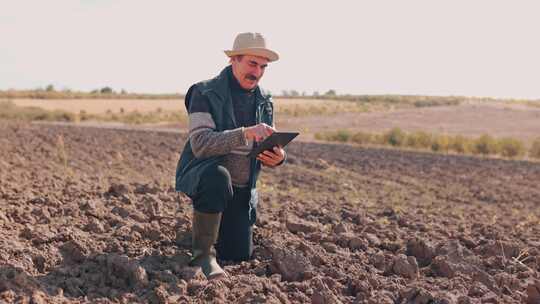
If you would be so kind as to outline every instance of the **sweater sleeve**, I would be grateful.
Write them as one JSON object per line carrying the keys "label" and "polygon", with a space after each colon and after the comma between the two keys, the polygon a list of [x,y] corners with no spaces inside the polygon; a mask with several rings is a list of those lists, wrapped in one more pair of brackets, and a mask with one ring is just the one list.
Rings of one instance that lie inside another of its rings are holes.
{"label": "sweater sleeve", "polygon": [[196,158],[204,158],[223,155],[230,153],[233,149],[247,145],[248,143],[244,136],[243,128],[239,128],[231,130],[227,130],[220,132],[216,131],[216,126],[210,111],[209,101],[207,97],[201,94],[199,90],[195,88],[192,93],[189,102],[188,112],[189,116],[189,139],[191,143],[191,148]]}

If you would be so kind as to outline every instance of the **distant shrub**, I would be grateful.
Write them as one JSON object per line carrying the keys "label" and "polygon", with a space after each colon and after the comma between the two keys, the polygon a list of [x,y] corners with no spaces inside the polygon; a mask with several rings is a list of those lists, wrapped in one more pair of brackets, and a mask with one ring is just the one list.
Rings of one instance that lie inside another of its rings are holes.
{"label": "distant shrub", "polygon": [[315,136],[316,139],[321,140],[331,141],[346,142],[351,138],[351,133],[347,130],[339,130],[334,132],[320,133],[316,133]]}
{"label": "distant shrub", "polygon": [[468,153],[471,151],[471,147],[472,145],[471,140],[460,135],[455,136],[450,138],[449,149],[455,152],[463,154],[464,153]]}
{"label": "distant shrub", "polygon": [[351,137],[351,135],[349,131],[345,130],[339,130],[335,135],[336,140],[342,142],[347,142]]}
{"label": "distant shrub", "polygon": [[131,124],[140,124],[146,122],[147,122],[144,116],[146,115],[137,111],[132,111],[127,113],[123,116],[123,121],[124,121]]}
{"label": "distant shrub", "polygon": [[493,154],[498,154],[499,149],[497,141],[492,137],[488,135],[485,134],[474,140],[472,152],[475,154],[480,154],[484,155]]}
{"label": "distant shrub", "polygon": [[82,121],[88,120],[90,119],[90,115],[84,110],[80,110],[79,115],[79,119]]}
{"label": "distant shrub", "polygon": [[460,101],[456,99],[426,99],[424,100],[419,100],[414,102],[414,106],[417,107],[425,107],[444,106],[452,106],[459,105]]}
{"label": "distant shrub", "polygon": [[74,113],[67,112],[63,111],[53,111],[49,120],[52,121],[64,121],[73,122],[77,120],[77,115]]}
{"label": "distant shrub", "polygon": [[500,152],[503,157],[510,157],[508,158],[520,157],[524,155],[526,151],[524,144],[519,140],[518,139],[510,138],[504,138],[500,139],[498,144]]}
{"label": "distant shrub", "polygon": [[112,94],[114,92],[112,88],[110,87],[105,87],[101,88],[99,92],[102,94]]}
{"label": "distant shrub", "polygon": [[422,131],[418,131],[407,135],[406,140],[406,146],[413,148],[422,149],[426,149],[431,147],[432,141],[432,135],[431,135],[426,132]]}
{"label": "distant shrub", "polygon": [[403,146],[405,142],[406,136],[406,134],[399,128],[397,127],[392,129],[387,133],[385,135],[386,140],[390,145],[395,146]]}
{"label": "distant shrub", "polygon": [[353,135],[352,134],[351,140],[353,143],[360,144],[366,144],[373,143],[374,136],[372,134],[363,132],[358,132]]}
{"label": "distant shrub", "polygon": [[337,94],[335,90],[331,89],[329,90],[323,95],[328,96],[337,96]]}
{"label": "distant shrub", "polygon": [[325,115],[332,115],[340,113],[348,113],[365,112],[370,108],[365,105],[356,103],[352,103],[333,101],[329,103],[317,103],[315,104],[307,102],[308,103],[294,104],[286,104],[280,105],[275,109],[277,113],[281,116],[283,115],[297,117]]}
{"label": "distant shrub", "polygon": [[388,143],[385,134],[373,134],[372,139],[372,143],[374,144],[383,145],[387,145]]}
{"label": "distant shrub", "polygon": [[529,157],[540,159],[540,138],[537,138],[533,143],[529,151]]}
{"label": "distant shrub", "polygon": [[434,136],[432,141],[431,150],[435,152],[448,152],[450,143],[449,137],[446,135],[437,135],[439,136]]}

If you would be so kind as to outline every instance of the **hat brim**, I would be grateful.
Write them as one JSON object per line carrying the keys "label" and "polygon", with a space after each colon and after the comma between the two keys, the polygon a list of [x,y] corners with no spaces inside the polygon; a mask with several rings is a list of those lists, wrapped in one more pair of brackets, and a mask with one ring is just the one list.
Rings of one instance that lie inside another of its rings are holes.
{"label": "hat brim", "polygon": [[275,52],[271,50],[264,48],[243,48],[245,49],[231,50],[226,50],[224,51],[227,56],[230,57],[238,55],[250,55],[257,56],[265,58],[269,60],[269,62],[277,61],[279,59],[279,55]]}

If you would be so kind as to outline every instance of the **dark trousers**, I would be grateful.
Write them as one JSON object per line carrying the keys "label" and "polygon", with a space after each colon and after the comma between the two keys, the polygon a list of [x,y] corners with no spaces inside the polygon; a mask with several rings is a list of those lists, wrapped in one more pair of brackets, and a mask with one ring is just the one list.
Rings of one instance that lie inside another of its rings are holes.
{"label": "dark trousers", "polygon": [[230,174],[226,168],[219,165],[209,167],[203,172],[201,180],[199,184],[198,193],[193,199],[193,203],[194,209],[200,212],[211,213],[217,213],[222,212],[222,219],[216,249],[218,258],[222,260],[243,261],[250,259],[253,251],[252,227],[256,219],[256,210],[250,206],[250,191],[249,187],[239,188],[232,186]]}

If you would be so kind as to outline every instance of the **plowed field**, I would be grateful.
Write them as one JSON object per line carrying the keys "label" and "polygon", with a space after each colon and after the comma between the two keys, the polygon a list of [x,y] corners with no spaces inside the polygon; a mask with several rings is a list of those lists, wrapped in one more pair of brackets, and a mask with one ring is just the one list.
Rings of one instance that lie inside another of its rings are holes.
{"label": "plowed field", "polygon": [[287,165],[274,169],[265,169],[259,182],[261,200],[255,232],[256,249],[253,260],[238,264],[222,261],[230,278],[207,282],[198,269],[187,266],[189,260],[191,207],[189,199],[173,191],[174,169],[187,135],[179,133],[53,126],[0,122],[0,303],[360,303],[540,303],[540,163],[418,153],[303,142],[291,143]]}

